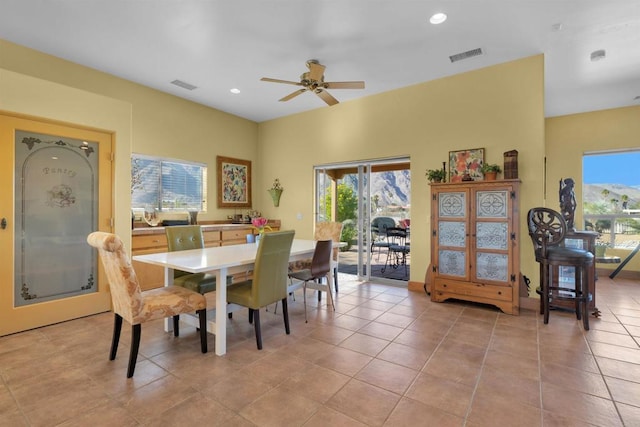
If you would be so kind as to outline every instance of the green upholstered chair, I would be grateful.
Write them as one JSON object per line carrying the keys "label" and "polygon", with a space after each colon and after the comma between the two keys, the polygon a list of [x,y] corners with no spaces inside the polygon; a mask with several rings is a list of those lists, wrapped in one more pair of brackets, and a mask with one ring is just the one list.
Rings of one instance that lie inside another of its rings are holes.
{"label": "green upholstered chair", "polygon": [[[288,274],[290,278],[302,282],[304,300],[305,322],[307,322],[306,291],[309,288],[327,292],[328,296],[328,300],[335,311],[335,306],[333,300],[331,286],[329,282],[329,273],[332,267],[332,248],[333,244],[332,240],[321,240],[317,241],[310,268]],[[327,283],[323,285],[322,281],[323,277],[327,279]],[[289,286],[288,290],[291,291],[296,284]]]}
{"label": "green upholstered chair", "polygon": [[262,349],[259,309],[282,300],[283,312],[286,334],[290,334],[287,300],[287,287],[289,259],[295,231],[284,231],[265,233],[262,238],[258,247],[252,279],[231,285],[227,289],[227,302],[237,304],[249,308],[249,319],[254,322],[257,348]]}
{"label": "green upholstered chair", "polygon": [[[175,226],[165,227],[165,232],[169,251],[177,251],[204,248],[204,239],[201,227],[197,225],[190,225],[186,226]],[[202,294],[216,290],[216,279],[214,275],[203,273],[190,273],[178,270],[174,270],[174,286],[181,286]],[[232,280],[230,276],[228,281]]]}
{"label": "green upholstered chair", "polygon": [[141,335],[141,324],[148,321],[168,317],[173,317],[174,336],[179,336],[179,314],[198,312],[199,318],[201,349],[203,354],[207,352],[206,312],[206,300],[203,295],[182,287],[167,286],[142,292],[135,273],[120,238],[114,234],[102,232],[93,232],[87,238],[87,242],[98,250],[106,275],[109,284],[112,301],[112,309],[114,313],[114,325],[112,343],[110,354],[110,360],[115,360],[123,319],[132,325],[132,333],[130,353],[127,377],[131,378],[134,374]]}

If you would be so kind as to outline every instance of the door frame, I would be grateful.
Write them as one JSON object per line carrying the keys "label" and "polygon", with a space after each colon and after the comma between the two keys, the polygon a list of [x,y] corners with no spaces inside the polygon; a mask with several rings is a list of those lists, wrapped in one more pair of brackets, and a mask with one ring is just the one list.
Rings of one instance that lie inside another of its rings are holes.
{"label": "door frame", "polygon": [[95,141],[98,145],[99,166],[98,177],[98,230],[112,232],[113,228],[113,148],[115,144],[115,137],[112,132],[104,131],[25,115],[8,113],[0,111],[0,146],[5,154],[3,157],[4,167],[0,167],[0,181],[7,185],[0,185],[0,199],[2,203],[0,218],[6,218],[7,224],[6,229],[0,229],[0,247],[5,255],[0,258],[0,270],[4,279],[0,283],[0,336],[23,331],[110,310],[111,300],[104,270],[100,262],[96,260],[98,267],[97,290],[93,293],[19,307],[14,307],[15,295],[14,247],[15,231],[14,227],[15,203],[15,129],[77,139]]}
{"label": "door frame", "polygon": [[[319,218],[323,213],[320,208],[322,197],[327,193],[319,187],[324,184],[326,189],[326,181],[322,175],[330,176],[332,182],[330,192],[333,200],[337,200],[337,181],[347,173],[358,174],[358,186],[357,190],[358,204],[358,215],[357,222],[358,236],[357,243],[359,247],[365,249],[358,252],[357,277],[360,281],[371,281],[371,261],[372,257],[370,240],[371,236],[371,173],[385,171],[405,169],[410,170],[410,158],[407,156],[391,158],[366,160],[360,161],[329,164],[314,166],[314,174],[315,180],[314,187],[315,191],[314,210],[314,225],[321,220],[336,220],[337,205],[333,203],[329,218]],[[403,281],[374,276],[376,281],[396,286]]]}

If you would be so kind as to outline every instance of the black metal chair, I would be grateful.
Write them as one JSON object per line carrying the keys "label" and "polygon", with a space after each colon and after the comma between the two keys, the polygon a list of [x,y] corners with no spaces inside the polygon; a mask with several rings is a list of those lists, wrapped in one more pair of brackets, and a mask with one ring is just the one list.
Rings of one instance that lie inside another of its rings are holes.
{"label": "black metal chair", "polygon": [[375,248],[378,248],[377,260],[379,260],[382,248],[388,249],[390,244],[387,234],[387,229],[390,228],[396,227],[396,223],[394,219],[389,217],[377,217],[372,220],[371,225],[371,253],[373,254]]}
{"label": "black metal chair", "polygon": [[407,261],[407,257],[410,252],[410,245],[407,241],[407,229],[396,227],[390,227],[386,229],[387,235],[387,239],[389,243],[387,258],[384,265],[381,270],[383,274],[388,266],[396,270],[399,266],[404,265],[406,275],[408,274]]}
{"label": "black metal chair", "polygon": [[[594,255],[587,250],[572,248],[564,246],[564,242],[567,231],[566,221],[560,213],[549,208],[537,207],[529,210],[527,220],[530,236],[533,242],[536,260],[540,265],[540,286],[537,290],[541,299],[541,312],[544,316],[544,323],[548,324],[551,301],[556,300],[567,300],[575,302],[575,311],[577,319],[583,321],[584,330],[589,330],[589,321],[588,306],[591,296],[588,290],[588,281],[589,267],[593,265]],[[554,272],[558,272],[564,266],[574,267],[574,287],[572,288],[559,281],[559,277],[554,277]]]}

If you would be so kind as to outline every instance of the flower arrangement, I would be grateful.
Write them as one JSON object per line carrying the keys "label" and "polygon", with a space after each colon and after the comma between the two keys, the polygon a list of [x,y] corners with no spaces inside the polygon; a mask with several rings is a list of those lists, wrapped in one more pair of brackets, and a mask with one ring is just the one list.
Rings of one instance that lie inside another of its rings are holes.
{"label": "flower arrangement", "polygon": [[257,231],[259,235],[261,235],[267,230],[272,231],[271,227],[267,225],[268,221],[268,219],[263,217],[252,218],[252,223],[253,229]]}

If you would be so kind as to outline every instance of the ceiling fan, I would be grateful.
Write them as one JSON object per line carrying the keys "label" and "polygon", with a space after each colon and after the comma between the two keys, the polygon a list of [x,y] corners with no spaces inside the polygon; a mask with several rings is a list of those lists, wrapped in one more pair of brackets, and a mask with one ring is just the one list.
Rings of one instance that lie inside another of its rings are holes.
{"label": "ceiling fan", "polygon": [[336,82],[324,82],[324,71],[326,67],[318,62],[318,60],[312,59],[305,62],[310,71],[303,73],[300,77],[300,82],[289,81],[263,77],[261,81],[289,84],[303,87],[280,99],[279,101],[287,101],[309,90],[314,93],[330,106],[337,104],[338,100],[331,95],[326,89],[364,89],[364,81]]}

